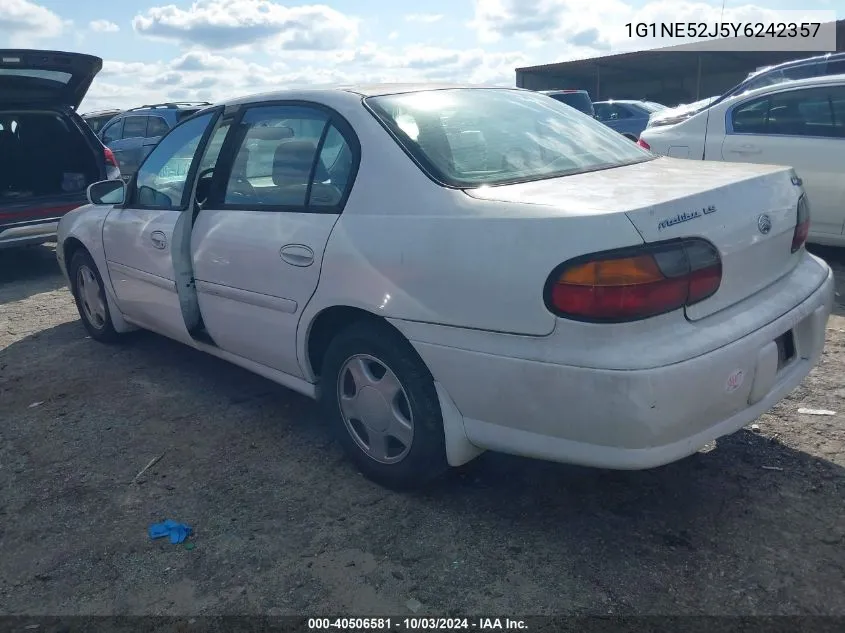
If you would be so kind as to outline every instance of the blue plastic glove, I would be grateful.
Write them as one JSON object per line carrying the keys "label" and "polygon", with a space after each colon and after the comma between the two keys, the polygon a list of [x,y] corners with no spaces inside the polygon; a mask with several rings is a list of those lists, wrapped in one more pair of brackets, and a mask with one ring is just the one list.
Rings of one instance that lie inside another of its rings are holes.
{"label": "blue plastic glove", "polygon": [[168,519],[162,523],[154,524],[149,527],[148,532],[151,539],[156,539],[169,536],[171,544],[178,544],[183,542],[192,532],[192,528],[186,525]]}

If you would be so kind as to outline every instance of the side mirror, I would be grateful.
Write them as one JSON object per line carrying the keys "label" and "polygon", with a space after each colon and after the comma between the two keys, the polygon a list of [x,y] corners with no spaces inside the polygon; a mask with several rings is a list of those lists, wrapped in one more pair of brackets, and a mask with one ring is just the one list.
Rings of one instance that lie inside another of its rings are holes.
{"label": "side mirror", "polygon": [[126,184],[120,179],[100,181],[92,184],[87,188],[87,197],[90,203],[96,205],[114,205],[121,204],[125,201],[126,195]]}

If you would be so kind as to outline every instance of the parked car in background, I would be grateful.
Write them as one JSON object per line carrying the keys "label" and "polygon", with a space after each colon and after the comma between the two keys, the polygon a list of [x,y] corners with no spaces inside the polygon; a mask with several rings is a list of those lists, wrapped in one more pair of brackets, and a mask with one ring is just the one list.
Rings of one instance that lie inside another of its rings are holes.
{"label": "parked car in background", "polygon": [[[737,431],[777,403],[802,381],[821,356],[834,291],[831,269],[803,248],[808,215],[802,188],[789,167],[705,163],[659,158],[591,118],[531,90],[402,85],[283,91],[228,101],[196,114],[173,128],[152,151],[131,181],[98,183],[89,190],[92,205],[62,218],[57,256],[91,338],[108,343],[134,327],[146,328],[225,359],[320,401],[343,448],[366,476],[394,488],[418,485],[488,450],[604,468],[644,469],[682,459],[718,437]],[[478,149],[471,160],[458,161],[452,141],[469,132]],[[187,160],[190,170],[173,170]]]}
{"label": "parked car in background", "polygon": [[778,83],[729,98],[679,123],[646,129],[641,135],[640,144],[658,154],[689,159],[785,165],[793,166],[807,193],[813,216],[808,241],[822,244],[845,245],[845,134],[845,74]]}
{"label": "parked car in background", "polygon": [[42,243],[55,238],[58,221],[62,215],[86,202],[86,188],[92,183],[120,175],[111,151],[104,146],[76,111],[103,63],[101,58],[83,54],[41,50],[0,50],[0,248]]}
{"label": "parked car in background", "polygon": [[756,70],[748,75],[741,83],[720,95],[701,100],[694,103],[655,113],[650,119],[648,128],[663,125],[672,125],[682,121],[713,105],[720,103],[724,100],[759,88],[787,81],[816,77],[845,74],[845,52],[828,54],[790,61]]}
{"label": "parked car in background", "polygon": [[119,109],[108,109],[97,111],[89,112],[81,115],[83,119],[95,133],[98,133],[106,123],[123,111]]}
{"label": "parked car in background", "polygon": [[101,141],[112,150],[125,180],[133,175],[142,161],[163,136],[180,121],[211,104],[204,102],[169,102],[160,104],[146,105],[127,110],[110,120],[99,134]]}
{"label": "parked car in background", "polygon": [[637,141],[641,132],[646,126],[652,113],[662,111],[666,107],[656,102],[633,100],[610,100],[606,101],[593,102],[596,119],[632,140]]}
{"label": "parked car in background", "polygon": [[568,89],[564,90],[551,90],[539,91],[557,101],[564,103],[590,116],[595,116],[592,100],[586,90],[573,90]]}

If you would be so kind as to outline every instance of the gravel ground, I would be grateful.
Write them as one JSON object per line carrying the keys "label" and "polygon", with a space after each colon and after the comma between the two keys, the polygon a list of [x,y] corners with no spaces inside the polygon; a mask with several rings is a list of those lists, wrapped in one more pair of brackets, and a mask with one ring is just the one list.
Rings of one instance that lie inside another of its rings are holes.
{"label": "gravel ground", "polygon": [[[432,614],[845,614],[845,319],[842,305],[829,322],[826,355],[802,386],[750,429],[718,441],[716,448],[676,464],[645,472],[611,472],[565,466],[487,453],[427,492],[404,495],[385,491],[359,476],[332,441],[313,403],[248,372],[152,334],[140,334],[121,347],[104,346],[87,338],[48,245],[0,256],[0,614],[400,614],[413,612]],[[194,526],[193,548],[147,540],[146,526],[169,517]],[[845,285],[845,256],[829,249],[820,253],[835,264]],[[797,414],[801,406],[835,410],[836,417]],[[164,457],[134,484],[132,479],[153,457]]]}

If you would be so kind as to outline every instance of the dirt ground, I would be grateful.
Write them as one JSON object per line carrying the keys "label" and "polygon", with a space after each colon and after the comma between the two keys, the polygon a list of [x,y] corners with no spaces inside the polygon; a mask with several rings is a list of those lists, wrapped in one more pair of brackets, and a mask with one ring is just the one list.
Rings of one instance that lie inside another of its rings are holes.
{"label": "dirt ground", "polygon": [[[365,481],[343,457],[310,401],[238,368],[152,334],[140,334],[121,347],[104,346],[87,338],[48,245],[0,256],[0,614],[394,614],[572,614],[845,614],[845,322],[843,305],[830,320],[824,359],[800,388],[751,428],[718,441],[716,448],[675,464],[645,472],[606,472],[487,453],[426,493],[394,494]],[[193,526],[192,548],[148,539],[147,526],[168,517]],[[837,266],[845,303],[845,256],[830,249],[819,253]],[[831,409],[837,416],[798,415],[798,407]],[[135,484],[132,479],[153,457],[164,457]]]}

